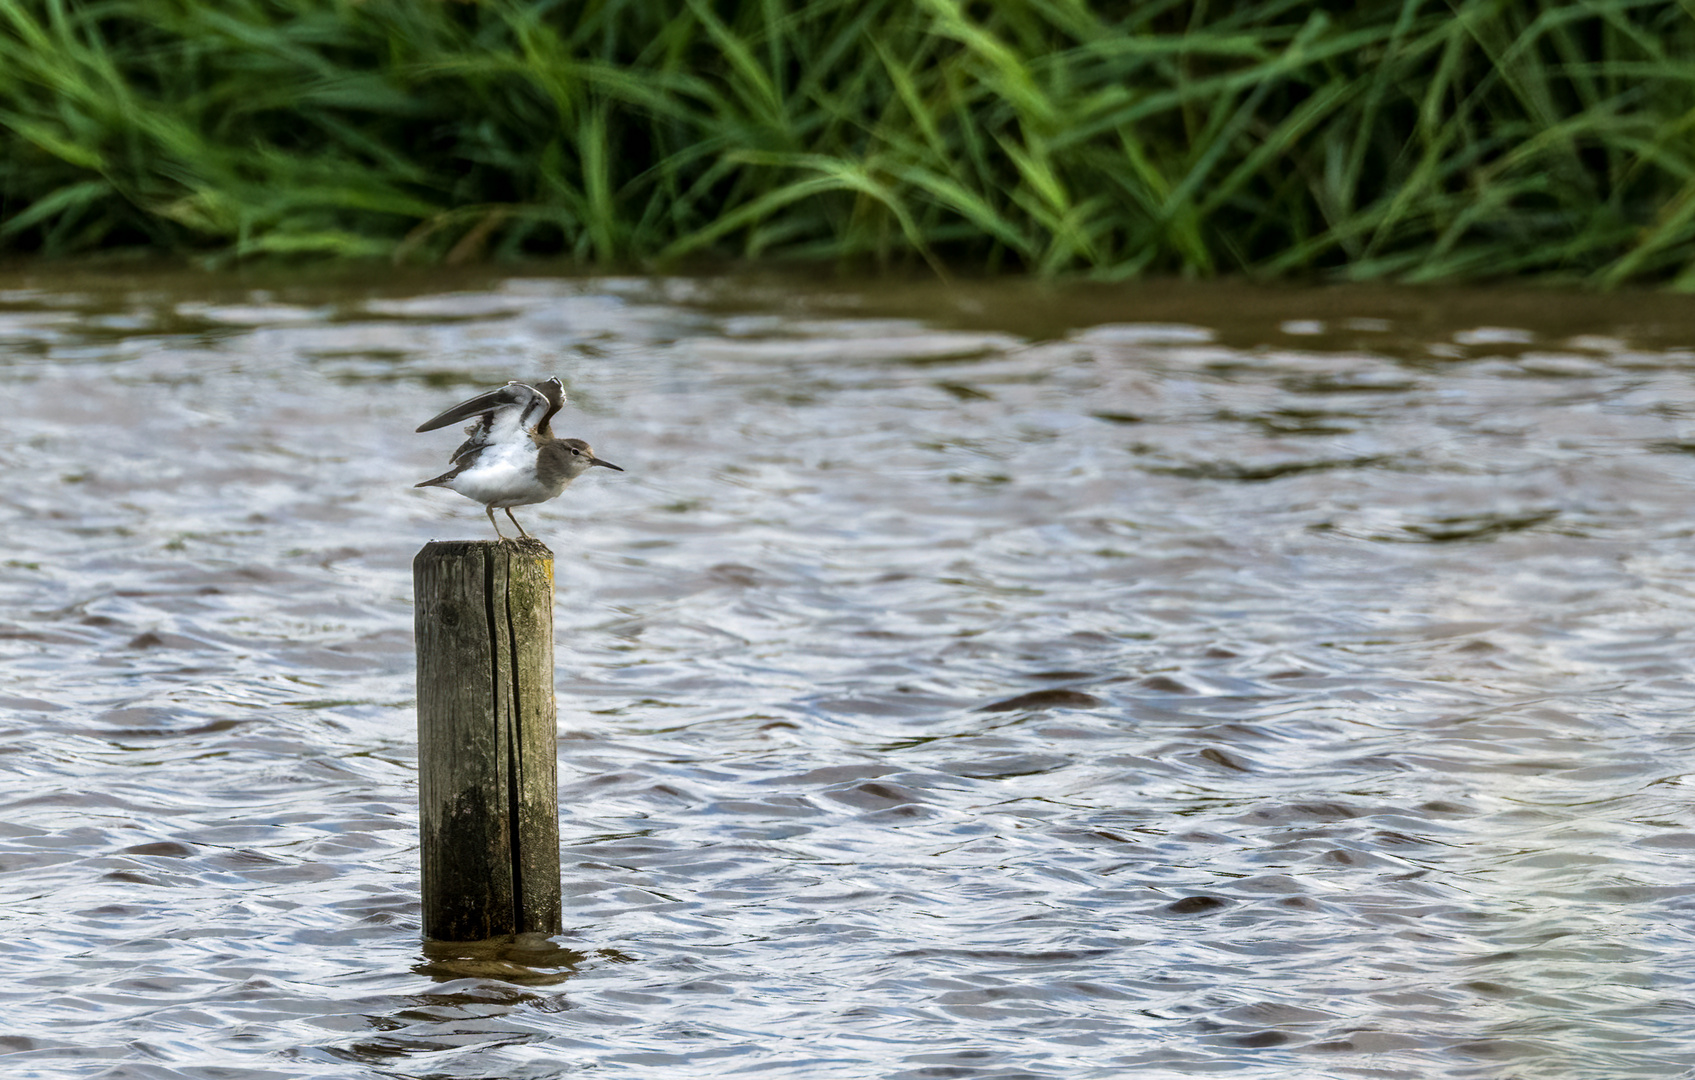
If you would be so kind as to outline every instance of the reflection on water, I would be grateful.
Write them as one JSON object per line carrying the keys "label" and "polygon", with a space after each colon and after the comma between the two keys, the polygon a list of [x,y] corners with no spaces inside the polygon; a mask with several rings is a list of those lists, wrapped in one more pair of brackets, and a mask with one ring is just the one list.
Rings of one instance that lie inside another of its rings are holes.
{"label": "reflection on water", "polygon": [[[519,934],[511,937],[478,942],[422,942],[423,961],[414,967],[415,972],[443,982],[471,979],[492,980],[526,986],[551,986],[563,983],[590,958],[578,951],[562,947],[557,941],[538,934]],[[622,959],[616,952],[606,951],[603,956],[610,959]]]}
{"label": "reflection on water", "polygon": [[[312,284],[70,274],[0,280],[0,385],[7,399],[0,496],[0,917],[6,928],[0,1058],[8,1077],[549,1077],[558,1075],[845,1077],[1667,1077],[1695,1069],[1687,1006],[1695,976],[1695,823],[1683,764],[1694,743],[1694,323],[1673,300],[1140,286],[1058,293],[1011,285],[849,287],[772,281],[498,278]],[[425,540],[489,535],[479,505],[410,485],[441,470],[443,446],[411,429],[473,388],[552,373],[565,378],[575,403],[557,431],[586,438],[629,471],[587,479],[525,519],[556,550],[566,935],[544,941],[425,947],[418,941],[409,566]]]}

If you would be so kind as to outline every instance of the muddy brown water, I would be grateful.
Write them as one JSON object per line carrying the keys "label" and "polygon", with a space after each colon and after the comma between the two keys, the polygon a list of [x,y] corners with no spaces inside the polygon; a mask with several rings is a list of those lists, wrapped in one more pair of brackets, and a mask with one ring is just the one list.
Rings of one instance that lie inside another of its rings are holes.
{"label": "muddy brown water", "polygon": [[[165,273],[0,272],[0,928],[0,1072],[9,1077],[984,1077],[1658,1078],[1695,1075],[1695,681],[1695,318],[1680,298],[1180,286],[864,285],[763,277],[571,279],[532,274],[311,281]],[[519,518],[557,552],[564,936],[475,947],[423,946],[418,931],[409,560],[427,539],[488,536],[479,506],[411,483],[440,471],[454,438],[411,429],[476,388],[557,372],[575,401],[560,427],[619,464]]]}

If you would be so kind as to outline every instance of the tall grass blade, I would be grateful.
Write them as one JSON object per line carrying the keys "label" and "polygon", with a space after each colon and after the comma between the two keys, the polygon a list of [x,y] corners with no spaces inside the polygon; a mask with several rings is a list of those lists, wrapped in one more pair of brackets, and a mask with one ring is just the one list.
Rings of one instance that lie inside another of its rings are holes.
{"label": "tall grass blade", "polygon": [[1153,272],[1433,280],[1535,273],[1612,287],[1640,281],[1695,285],[1695,7],[1642,0],[1375,0],[1319,8],[1294,0],[1109,4],[1101,0],[635,0],[412,3],[401,0],[98,0],[0,0],[0,251],[61,255],[133,245],[215,258],[282,253],[452,261],[533,254],[658,265],[686,257],[784,257],[1120,277]]}

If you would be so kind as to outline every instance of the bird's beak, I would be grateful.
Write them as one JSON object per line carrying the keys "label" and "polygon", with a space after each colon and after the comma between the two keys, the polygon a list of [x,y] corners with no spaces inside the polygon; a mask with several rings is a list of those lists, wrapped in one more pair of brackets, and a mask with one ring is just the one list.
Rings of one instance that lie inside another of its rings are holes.
{"label": "bird's beak", "polygon": [[589,463],[590,466],[600,466],[612,469],[616,471],[624,471],[622,468],[609,462],[591,456]]}

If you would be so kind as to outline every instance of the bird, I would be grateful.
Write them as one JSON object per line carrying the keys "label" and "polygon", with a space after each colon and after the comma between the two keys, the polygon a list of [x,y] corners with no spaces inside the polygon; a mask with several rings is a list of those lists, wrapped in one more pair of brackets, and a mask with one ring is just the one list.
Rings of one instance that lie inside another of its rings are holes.
{"label": "bird", "polygon": [[414,487],[444,487],[483,504],[498,537],[505,540],[493,513],[502,507],[523,538],[532,539],[512,513],[511,507],[541,503],[559,496],[570,483],[592,467],[599,466],[622,472],[623,468],[596,457],[588,443],[580,439],[554,437],[549,423],[568,400],[560,378],[552,377],[533,386],[514,380],[451,407],[416,428],[417,433],[432,431],[465,419],[476,418],[464,429],[469,437],[452,455],[452,469]]}

